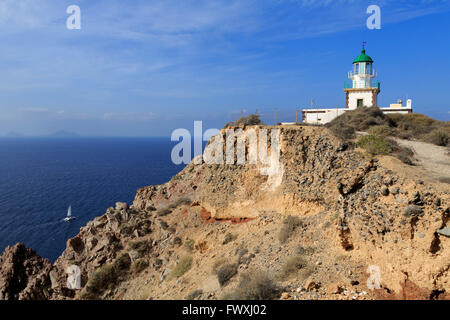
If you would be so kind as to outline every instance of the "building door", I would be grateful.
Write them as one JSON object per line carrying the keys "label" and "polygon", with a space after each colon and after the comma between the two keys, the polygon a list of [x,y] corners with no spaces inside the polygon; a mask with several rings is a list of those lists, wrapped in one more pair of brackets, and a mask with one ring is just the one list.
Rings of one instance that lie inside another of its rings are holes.
{"label": "building door", "polygon": [[357,107],[362,107],[363,105],[363,99],[357,99]]}

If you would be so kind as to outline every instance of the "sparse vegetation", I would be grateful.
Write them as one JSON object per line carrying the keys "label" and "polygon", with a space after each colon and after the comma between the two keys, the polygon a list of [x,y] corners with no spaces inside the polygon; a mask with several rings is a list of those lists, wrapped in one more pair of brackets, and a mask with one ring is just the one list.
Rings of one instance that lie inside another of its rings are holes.
{"label": "sparse vegetation", "polygon": [[345,141],[355,138],[355,131],[367,131],[370,135],[380,137],[387,137],[392,136],[404,139],[412,139],[412,138],[442,146],[449,146],[450,142],[450,121],[444,122],[433,119],[425,115],[416,113],[408,114],[394,114],[386,115],[377,107],[360,107],[354,110],[349,110],[326,125],[332,131],[334,135]]}
{"label": "sparse vegetation", "polygon": [[213,274],[217,274],[217,273],[219,269],[219,267],[220,267],[226,263],[227,261],[227,260],[223,258],[219,258],[221,259],[216,260],[213,265],[212,268],[212,272]]}
{"label": "sparse vegetation", "polygon": [[393,114],[388,116],[393,122],[393,127],[395,127],[395,135],[401,138],[408,139],[412,138],[424,141],[424,137],[431,132],[436,129],[441,129],[445,130],[448,135],[450,128],[450,122],[442,122],[438,120],[433,119],[425,115],[421,114],[414,113],[412,114]]}
{"label": "sparse vegetation", "polygon": [[250,114],[252,115],[244,116],[233,122],[227,123],[224,128],[228,128],[234,126],[246,126],[257,125],[262,124],[262,120],[261,122],[259,115],[255,114]]}
{"label": "sparse vegetation", "polygon": [[186,296],[186,300],[193,300],[197,298],[201,295],[203,294],[203,290],[201,289],[197,289],[189,293],[187,297]]}
{"label": "sparse vegetation", "polygon": [[148,267],[149,264],[147,260],[145,259],[139,259],[135,261],[132,266],[134,272],[137,274],[141,272]]}
{"label": "sparse vegetation", "polygon": [[284,280],[288,279],[290,277],[295,275],[300,278],[304,279],[312,273],[312,269],[304,258],[299,255],[291,257],[286,261],[281,270],[278,276],[279,279]]}
{"label": "sparse vegetation", "polygon": [[279,235],[279,240],[281,243],[285,243],[291,236],[294,232],[296,228],[302,225],[301,221],[298,217],[294,216],[289,216],[284,219]]}
{"label": "sparse vegetation", "polygon": [[237,237],[231,233],[227,233],[222,244],[225,245],[235,240]]}
{"label": "sparse vegetation", "polygon": [[387,137],[393,135],[394,131],[392,128],[386,125],[379,125],[371,127],[367,131],[369,135],[371,135],[383,137]]}
{"label": "sparse vegetation", "polygon": [[446,130],[442,128],[438,128],[433,130],[429,133],[424,136],[423,139],[426,143],[427,142],[440,146],[449,146],[450,144],[450,130]]}
{"label": "sparse vegetation", "polygon": [[238,268],[237,264],[227,264],[223,266],[218,270],[217,275],[219,283],[222,287],[226,285],[230,279],[234,277],[237,273],[237,268]]}
{"label": "sparse vegetation", "polygon": [[128,245],[130,249],[134,250],[141,256],[143,256],[149,249],[150,245],[148,241],[146,240],[137,240],[135,241],[130,241]]}
{"label": "sparse vegetation", "polygon": [[167,206],[156,210],[155,214],[158,216],[163,217],[161,216],[166,216],[172,213],[173,210],[180,206],[185,205],[189,205],[191,202],[191,200],[187,198],[181,198],[173,202]]}
{"label": "sparse vegetation", "polygon": [[163,208],[159,209],[158,209],[155,214],[160,217],[170,215],[168,214],[172,213],[172,210],[166,207]]}
{"label": "sparse vegetation", "polygon": [[181,258],[171,273],[169,279],[178,278],[185,274],[191,267],[192,265],[193,259],[191,256],[188,256]]}
{"label": "sparse vegetation", "polygon": [[380,136],[370,134],[368,135],[363,136],[357,141],[357,146],[362,148],[372,155],[386,155],[392,152],[392,149],[390,145],[386,139]]}
{"label": "sparse vegetation", "polygon": [[111,264],[104,265],[93,273],[93,275],[89,279],[86,285],[82,290],[80,295],[81,299],[98,299],[102,292],[108,289],[112,289],[120,280],[124,276],[126,272],[129,268],[131,263],[131,259],[127,253],[123,253]]}
{"label": "sparse vegetation", "polygon": [[333,134],[345,141],[347,141],[355,137],[355,131],[365,131],[374,126],[386,125],[390,128],[393,124],[392,120],[386,117],[380,109],[375,107],[368,108],[366,107],[360,107],[356,109],[347,111],[342,115],[325,125],[333,132]]}
{"label": "sparse vegetation", "polygon": [[169,205],[168,208],[173,209],[183,205],[187,205],[191,204],[192,201],[190,199],[186,198],[181,198],[177,200]]}
{"label": "sparse vegetation", "polygon": [[184,243],[185,247],[190,251],[194,250],[195,242],[194,240],[190,239],[186,239],[186,241]]}
{"label": "sparse vegetation", "polygon": [[438,180],[443,183],[445,183],[450,184],[450,178],[446,177],[440,177]]}
{"label": "sparse vegetation", "polygon": [[241,300],[268,300],[275,299],[279,294],[279,289],[276,284],[268,274],[264,272],[259,271],[257,272],[249,272],[242,274],[239,283],[235,292],[225,297],[226,299]]}

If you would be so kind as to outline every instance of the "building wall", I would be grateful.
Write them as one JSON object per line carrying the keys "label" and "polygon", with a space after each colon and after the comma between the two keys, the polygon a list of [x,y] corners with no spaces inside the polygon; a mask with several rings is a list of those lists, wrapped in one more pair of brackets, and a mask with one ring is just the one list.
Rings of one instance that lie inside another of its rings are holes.
{"label": "building wall", "polygon": [[[303,122],[313,124],[325,124],[333,120],[333,119],[349,110],[350,109],[346,109],[341,108],[339,109],[307,109],[303,110]],[[405,114],[412,113],[412,108],[406,107],[405,107],[395,109],[391,108],[380,108],[381,111],[386,114],[398,113],[399,114]]]}
{"label": "building wall", "polygon": [[371,91],[351,91],[350,93],[349,91],[348,108],[351,109],[356,109],[357,107],[357,100],[359,99],[363,99],[363,106],[372,107],[373,105],[373,101],[372,103],[373,97],[373,92]]}
{"label": "building wall", "polygon": [[338,116],[343,114],[347,110],[346,109],[339,109],[331,109],[309,110],[304,110],[304,117],[303,122],[314,124],[325,124],[331,121]]}

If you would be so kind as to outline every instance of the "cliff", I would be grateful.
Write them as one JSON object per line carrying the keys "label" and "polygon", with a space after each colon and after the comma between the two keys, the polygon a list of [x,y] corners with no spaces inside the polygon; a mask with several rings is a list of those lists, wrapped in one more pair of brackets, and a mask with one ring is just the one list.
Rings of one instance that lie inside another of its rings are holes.
{"label": "cliff", "polygon": [[[389,156],[372,158],[357,150],[352,150],[322,127],[290,126],[267,128],[280,130],[280,156],[274,172],[262,164],[191,164],[165,184],[140,188],[131,206],[120,203],[86,225],[76,237],[68,240],[66,249],[53,265],[21,245],[7,249],[0,259],[0,298],[5,299],[182,299],[186,298],[215,299],[230,297],[253,297],[245,294],[247,272],[261,272],[273,282],[272,298],[295,299],[446,299],[450,290],[450,241],[448,231],[450,215],[448,185],[435,180],[419,167],[408,166]],[[82,291],[67,289],[67,267],[80,266]]]}

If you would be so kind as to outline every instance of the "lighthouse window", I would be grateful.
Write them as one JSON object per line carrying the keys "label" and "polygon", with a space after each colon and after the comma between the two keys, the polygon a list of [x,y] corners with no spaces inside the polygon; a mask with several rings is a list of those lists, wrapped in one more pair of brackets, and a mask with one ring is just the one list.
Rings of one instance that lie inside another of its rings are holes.
{"label": "lighthouse window", "polygon": [[360,63],[360,72],[358,73],[362,74],[366,73],[364,72],[365,66],[365,64],[364,63]]}

